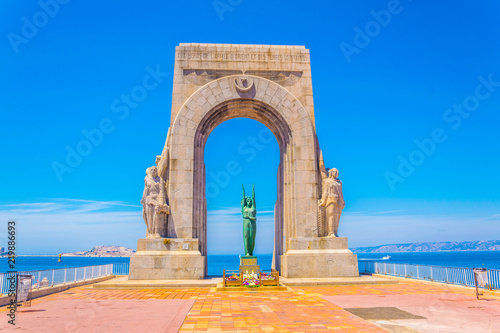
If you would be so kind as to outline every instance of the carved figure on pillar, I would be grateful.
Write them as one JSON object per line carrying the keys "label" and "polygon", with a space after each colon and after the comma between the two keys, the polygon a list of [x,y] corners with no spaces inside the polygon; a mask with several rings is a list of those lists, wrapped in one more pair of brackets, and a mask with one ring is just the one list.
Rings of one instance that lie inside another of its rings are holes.
{"label": "carved figure on pillar", "polygon": [[322,221],[323,229],[328,237],[338,237],[338,229],[340,217],[345,204],[342,192],[342,183],[338,178],[339,171],[334,167],[328,171],[328,177],[325,176],[326,172],[322,174],[322,196],[318,203],[321,214]]}
{"label": "carved figure on pillar", "polygon": [[160,232],[164,227],[166,230],[167,216],[170,211],[166,199],[166,183],[162,178],[158,176],[157,166],[152,166],[146,170],[146,176],[144,182],[145,183],[143,195],[141,202],[143,206],[143,217],[147,227],[147,233],[146,238],[157,238],[161,237]]}

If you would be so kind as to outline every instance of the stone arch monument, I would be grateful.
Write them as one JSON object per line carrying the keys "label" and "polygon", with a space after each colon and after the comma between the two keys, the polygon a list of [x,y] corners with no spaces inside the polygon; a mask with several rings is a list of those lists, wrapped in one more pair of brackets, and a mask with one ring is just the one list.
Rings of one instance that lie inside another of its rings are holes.
{"label": "stone arch monument", "polygon": [[164,149],[156,161],[158,174],[164,187],[166,206],[159,213],[166,214],[163,225],[158,225],[158,233],[139,240],[136,254],[131,259],[129,279],[200,279],[206,275],[207,238],[207,209],[205,191],[204,149],[208,137],[213,129],[226,120],[239,117],[251,118],[266,125],[276,137],[280,150],[280,162],[277,173],[278,196],[275,207],[275,236],[273,265],[284,277],[321,277],[358,276],[357,258],[347,247],[347,239],[328,234],[326,222],[321,211],[322,182],[326,173],[315,130],[309,50],[302,46],[291,46],[204,44],[180,44],[176,49],[171,119]]}

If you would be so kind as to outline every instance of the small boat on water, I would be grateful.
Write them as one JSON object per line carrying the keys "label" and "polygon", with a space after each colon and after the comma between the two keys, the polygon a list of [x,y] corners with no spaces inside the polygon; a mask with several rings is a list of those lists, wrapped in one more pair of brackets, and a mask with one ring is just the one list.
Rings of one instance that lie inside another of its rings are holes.
{"label": "small boat on water", "polygon": [[358,261],[373,261],[386,260],[390,260],[391,258],[391,256],[387,255],[381,258],[358,258]]}

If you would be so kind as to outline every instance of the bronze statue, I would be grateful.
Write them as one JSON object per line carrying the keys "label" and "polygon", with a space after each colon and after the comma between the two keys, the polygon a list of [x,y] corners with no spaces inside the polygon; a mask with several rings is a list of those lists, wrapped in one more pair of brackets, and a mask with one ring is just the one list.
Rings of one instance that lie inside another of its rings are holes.
{"label": "bronze statue", "polygon": [[252,256],[255,245],[256,229],[256,212],[255,189],[255,185],[253,185],[252,190],[252,197],[245,196],[245,189],[242,184],[243,192],[243,197],[241,201],[242,212],[243,218],[243,235],[245,251],[245,256]]}

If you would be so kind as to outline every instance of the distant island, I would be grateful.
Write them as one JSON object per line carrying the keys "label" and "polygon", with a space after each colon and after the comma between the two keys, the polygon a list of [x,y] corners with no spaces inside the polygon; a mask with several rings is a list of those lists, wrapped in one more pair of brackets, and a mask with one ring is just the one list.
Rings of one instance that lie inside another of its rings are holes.
{"label": "distant island", "polygon": [[417,243],[397,244],[383,245],[371,247],[360,247],[350,249],[354,252],[359,253],[380,253],[403,252],[428,252],[451,251],[500,251],[500,240],[494,240],[486,241],[482,240],[482,241],[449,242],[437,242]]}
{"label": "distant island", "polygon": [[92,250],[88,251],[82,251],[67,253],[62,253],[62,256],[76,256],[97,257],[128,257],[132,256],[135,252],[133,249],[121,246],[95,246]]}

